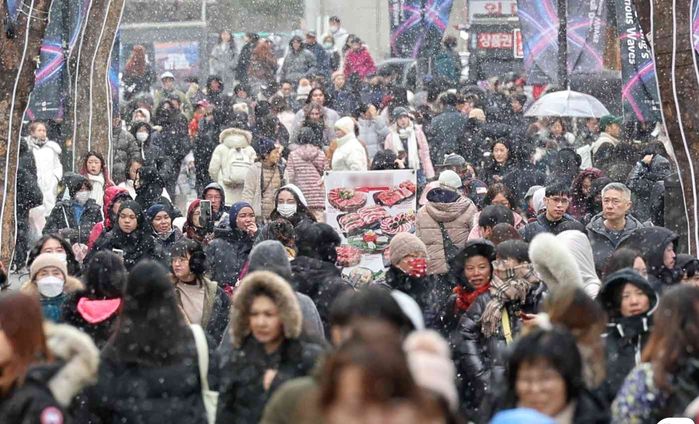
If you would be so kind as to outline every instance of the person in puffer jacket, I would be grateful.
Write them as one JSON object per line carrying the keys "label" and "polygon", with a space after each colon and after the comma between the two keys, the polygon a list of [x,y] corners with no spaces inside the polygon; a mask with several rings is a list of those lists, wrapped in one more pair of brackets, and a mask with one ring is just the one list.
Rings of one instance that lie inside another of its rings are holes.
{"label": "person in puffer jacket", "polygon": [[126,188],[113,186],[108,188],[105,190],[103,206],[103,214],[104,220],[94,225],[89,235],[87,244],[89,249],[92,249],[97,239],[104,233],[108,232],[112,228],[113,222],[115,222],[118,211],[122,202],[128,200],[133,200]]}
{"label": "person in puffer jacket", "polygon": [[332,156],[332,170],[341,171],[366,171],[368,167],[367,153],[364,147],[357,138],[354,131],[355,127],[354,121],[349,117],[343,117],[334,124],[337,146]]}
{"label": "person in puffer jacket", "polygon": [[325,194],[322,179],[325,168],[326,158],[325,154],[322,149],[322,138],[318,137],[312,129],[307,127],[302,127],[299,133],[298,142],[300,146],[293,150],[289,155],[285,171],[285,178],[288,183],[296,185],[301,190],[307,201],[309,209],[317,216],[323,212],[325,205]]}
{"label": "person in puffer jacket", "polygon": [[212,155],[208,170],[210,177],[224,188],[225,193],[225,197],[229,202],[234,203],[241,199],[243,188],[248,170],[255,160],[257,155],[254,149],[251,145],[252,139],[252,135],[250,132],[236,128],[229,128],[222,131],[219,137],[220,144],[216,147]]}

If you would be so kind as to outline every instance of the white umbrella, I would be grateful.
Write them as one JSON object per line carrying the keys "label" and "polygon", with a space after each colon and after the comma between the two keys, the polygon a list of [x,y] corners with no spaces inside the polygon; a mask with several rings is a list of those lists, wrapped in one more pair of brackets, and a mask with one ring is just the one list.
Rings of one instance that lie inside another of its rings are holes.
{"label": "white umbrella", "polygon": [[545,95],[532,104],[526,112],[524,116],[547,116],[570,117],[592,117],[599,118],[610,113],[600,101],[591,95],[569,90],[550,93]]}

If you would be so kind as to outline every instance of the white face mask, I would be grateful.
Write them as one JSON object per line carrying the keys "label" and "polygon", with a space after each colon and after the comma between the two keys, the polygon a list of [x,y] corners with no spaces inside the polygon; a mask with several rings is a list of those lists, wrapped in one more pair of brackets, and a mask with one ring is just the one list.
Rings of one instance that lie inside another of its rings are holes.
{"label": "white face mask", "polygon": [[280,215],[285,218],[289,218],[294,215],[297,211],[297,205],[295,204],[280,204],[277,206],[277,210]]}
{"label": "white face mask", "polygon": [[329,28],[330,32],[332,33],[336,33],[339,29],[339,27],[335,25],[331,25]]}
{"label": "white face mask", "polygon": [[79,191],[75,196],[75,200],[81,205],[83,205],[89,200],[90,192],[86,191]]}
{"label": "white face mask", "polygon": [[63,253],[55,252],[57,253],[53,253],[57,256],[65,263],[67,264],[67,255],[64,251]]}
{"label": "white face mask", "polygon": [[147,140],[149,135],[148,133],[144,132],[137,132],[136,135],[137,140],[141,142],[143,142]]}
{"label": "white face mask", "polygon": [[37,285],[39,293],[43,296],[49,298],[53,298],[60,295],[63,291],[64,281],[54,276],[48,276],[42,278],[37,281]]}

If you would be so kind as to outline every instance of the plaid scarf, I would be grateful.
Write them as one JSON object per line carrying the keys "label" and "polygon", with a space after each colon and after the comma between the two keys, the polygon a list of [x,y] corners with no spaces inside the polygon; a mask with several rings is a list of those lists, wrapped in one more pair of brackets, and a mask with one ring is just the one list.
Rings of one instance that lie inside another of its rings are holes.
{"label": "plaid scarf", "polygon": [[486,306],[481,318],[481,331],[487,337],[492,336],[497,330],[500,324],[502,316],[502,310],[505,305],[510,302],[518,302],[523,303],[530,288],[541,280],[531,263],[524,263],[513,268],[507,268],[504,261],[498,260],[493,262],[494,276],[491,281],[489,291],[491,295],[491,299]]}

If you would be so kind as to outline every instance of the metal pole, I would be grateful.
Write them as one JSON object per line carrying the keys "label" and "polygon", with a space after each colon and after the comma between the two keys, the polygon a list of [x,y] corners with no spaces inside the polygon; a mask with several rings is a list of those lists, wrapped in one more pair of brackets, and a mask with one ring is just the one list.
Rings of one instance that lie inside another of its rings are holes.
{"label": "metal pole", "polygon": [[558,0],[558,16],[559,20],[558,43],[558,80],[560,86],[564,89],[569,89],[569,80],[567,68],[567,0]]}

